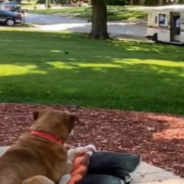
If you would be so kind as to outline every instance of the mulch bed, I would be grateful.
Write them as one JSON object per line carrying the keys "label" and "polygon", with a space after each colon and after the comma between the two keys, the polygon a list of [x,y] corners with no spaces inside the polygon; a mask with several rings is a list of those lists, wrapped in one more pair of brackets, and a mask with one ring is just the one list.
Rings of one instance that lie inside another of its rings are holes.
{"label": "mulch bed", "polygon": [[[77,114],[80,120],[80,124],[76,128],[74,140],[72,142],[75,146],[84,145],[91,143],[97,146],[98,150],[107,150],[119,152],[123,152],[136,153],[141,155],[144,161],[167,170],[172,171],[178,175],[184,177],[184,117],[175,116],[160,114],[138,112],[120,111],[97,109],[82,109],[84,108],[77,109],[72,107],[54,106],[49,106],[55,109],[67,110]],[[12,104],[0,104],[0,145],[10,145],[17,140],[21,133],[29,127],[32,121],[32,112],[46,106],[34,105]]]}

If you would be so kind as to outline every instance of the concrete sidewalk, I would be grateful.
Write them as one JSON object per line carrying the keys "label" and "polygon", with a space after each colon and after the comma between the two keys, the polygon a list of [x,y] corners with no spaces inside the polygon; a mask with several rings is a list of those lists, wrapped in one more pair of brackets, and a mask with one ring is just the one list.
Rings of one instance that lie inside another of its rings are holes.
{"label": "concrete sidewalk", "polygon": [[138,171],[137,172],[136,176],[134,178],[133,182],[130,184],[184,184],[184,179],[172,173],[159,168],[151,165],[144,162],[143,161]]}
{"label": "concrete sidewalk", "polygon": [[[159,168],[151,165],[144,162],[142,162],[138,171],[131,184],[184,184],[184,179],[172,173]],[[7,147],[0,147],[0,156],[9,148]]]}

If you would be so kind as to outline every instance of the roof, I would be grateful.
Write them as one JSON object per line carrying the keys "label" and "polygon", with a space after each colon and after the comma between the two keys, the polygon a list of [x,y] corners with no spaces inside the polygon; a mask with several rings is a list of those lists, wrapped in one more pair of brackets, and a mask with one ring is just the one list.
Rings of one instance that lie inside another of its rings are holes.
{"label": "roof", "polygon": [[152,7],[146,8],[146,11],[154,11],[152,10],[157,11],[161,11],[159,10],[168,11],[184,11],[184,5],[169,5],[167,6],[162,6]]}

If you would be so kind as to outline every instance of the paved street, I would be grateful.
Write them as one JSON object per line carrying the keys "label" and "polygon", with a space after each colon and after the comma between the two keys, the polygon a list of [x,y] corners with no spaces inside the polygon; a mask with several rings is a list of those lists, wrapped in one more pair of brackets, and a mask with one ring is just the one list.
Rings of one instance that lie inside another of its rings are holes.
{"label": "paved street", "polygon": [[[73,18],[71,18],[61,15],[47,15],[31,14],[27,14],[26,17],[26,22],[29,23],[36,24],[40,26],[40,29],[47,31],[63,31],[82,32],[90,32],[91,27],[91,23],[87,23],[87,21],[85,20]],[[145,27],[136,25],[132,23],[114,22],[109,22],[108,25],[108,29],[109,33],[119,35],[124,35],[140,37],[144,37],[146,33],[146,29]]]}

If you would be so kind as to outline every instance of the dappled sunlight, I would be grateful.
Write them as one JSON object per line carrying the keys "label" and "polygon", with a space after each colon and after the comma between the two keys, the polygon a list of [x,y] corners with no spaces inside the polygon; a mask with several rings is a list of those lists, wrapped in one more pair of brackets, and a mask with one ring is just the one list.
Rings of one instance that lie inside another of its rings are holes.
{"label": "dappled sunlight", "polygon": [[[155,53],[156,54],[158,54],[162,56],[168,56],[166,57],[170,60],[172,58],[179,58],[180,54],[184,53],[183,52],[183,48],[182,47],[166,45],[162,44],[148,43],[141,44],[143,43],[139,41],[124,41],[122,42],[118,41],[114,41],[110,43],[107,45],[116,47],[116,49],[121,50],[125,50],[131,52],[140,52],[138,51],[145,53],[150,53],[151,55]],[[167,51],[171,49],[172,49],[172,52],[169,52]],[[157,55],[154,56],[157,57]],[[176,54],[173,54],[174,53]]]}
{"label": "dappled sunlight", "polygon": [[[128,48],[125,50],[130,51],[137,51],[150,52],[150,48],[149,47],[145,48],[141,48],[140,46],[132,46]],[[156,52],[154,53],[159,53],[160,51],[160,49],[158,48],[153,48],[152,51]],[[118,46],[117,44],[116,46]]]}
{"label": "dappled sunlight", "polygon": [[96,69],[105,68],[120,68],[123,66],[112,63],[90,63],[74,62],[68,62],[54,61],[56,62],[52,61],[54,62],[48,62],[46,63],[56,68],[60,69],[64,68],[62,69],[75,69],[76,67],[79,68],[96,68],[94,69],[98,68]]}
{"label": "dappled sunlight", "polygon": [[150,120],[157,122],[157,123],[159,126],[158,127],[148,126],[148,131],[152,132],[152,139],[156,141],[176,140],[184,140],[184,133],[183,135],[184,129],[184,117],[167,115],[168,114],[160,114],[156,115],[156,116],[150,113],[150,115],[148,115],[148,121],[152,121]]}
{"label": "dappled sunlight", "polygon": [[[2,34],[0,47],[1,51],[0,66],[0,75],[1,80],[0,91],[4,91],[0,95],[0,99],[10,102],[52,103],[69,104],[83,106],[106,108],[114,108],[132,110],[141,110],[146,111],[179,113],[183,114],[183,98],[184,90],[183,85],[184,57],[181,51],[183,48],[135,42],[117,41],[102,41],[90,40],[83,35],[78,34],[56,33],[47,33],[8,31],[0,31]],[[5,40],[11,40],[9,43]],[[16,45],[14,48],[10,45]]]}
{"label": "dappled sunlight", "polygon": [[121,68],[121,66],[116,64],[111,63],[113,64],[107,63],[78,63],[78,66],[83,68],[87,67],[92,68]]}
{"label": "dappled sunlight", "polygon": [[38,70],[36,65],[35,65],[19,66],[11,64],[0,64],[0,76],[7,76],[18,75],[33,74],[45,74],[48,72]]}
{"label": "dappled sunlight", "polygon": [[74,58],[69,58],[68,60],[72,61],[76,61],[76,59]]}
{"label": "dappled sunlight", "polygon": [[162,60],[158,60],[154,59],[156,60],[147,59],[141,60],[142,59],[137,59],[131,58],[133,59],[129,58],[131,59],[125,59],[116,61],[118,60],[116,58],[114,62],[117,63],[119,63],[131,65],[139,64],[154,65],[160,66],[173,67],[180,67],[184,68],[184,62],[178,62],[180,63],[170,61]]}
{"label": "dappled sunlight", "polygon": [[184,130],[184,126],[182,127],[174,128],[170,128],[166,129],[161,132],[156,132],[158,133],[153,134],[153,138],[154,140],[158,140],[169,139],[167,140],[177,139],[179,140],[184,139],[184,133],[183,135]]}
{"label": "dappled sunlight", "polygon": [[60,53],[64,51],[60,50],[50,50],[50,52],[56,53]]}
{"label": "dappled sunlight", "polygon": [[161,69],[157,72],[160,74],[164,74],[165,73],[172,74],[176,75],[180,77],[184,77],[183,72],[184,74],[184,72],[183,70],[181,74],[181,71],[178,70],[178,71],[171,68],[172,69],[167,70]]}
{"label": "dappled sunlight", "polygon": [[75,67],[71,65],[70,65],[67,63],[59,61],[54,61],[56,62],[47,62],[47,64],[53,66],[54,68],[61,69],[74,69]]}
{"label": "dappled sunlight", "polygon": [[[164,60],[157,60],[147,59],[143,60],[139,59],[122,59],[124,60],[118,59],[114,59],[114,61],[112,62],[117,63],[122,65],[120,66],[127,68],[125,67],[131,66],[131,70],[138,71],[144,71],[148,72],[153,71],[159,74],[164,74],[164,73],[168,74],[172,74],[180,77],[184,77],[184,62],[175,62]],[[172,82],[170,81],[172,80],[163,78],[162,80],[163,80],[166,82]]]}

